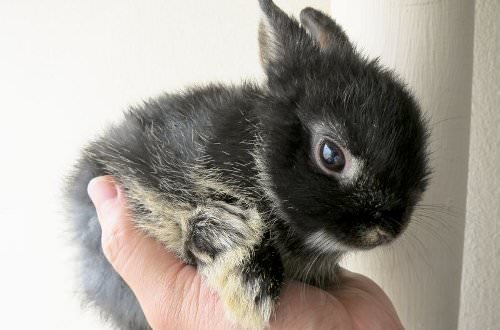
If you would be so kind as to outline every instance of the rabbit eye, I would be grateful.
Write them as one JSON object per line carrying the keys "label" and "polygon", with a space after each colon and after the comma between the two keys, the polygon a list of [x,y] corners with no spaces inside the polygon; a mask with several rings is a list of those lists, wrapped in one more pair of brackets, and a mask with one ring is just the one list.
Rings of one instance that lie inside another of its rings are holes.
{"label": "rabbit eye", "polygon": [[319,157],[321,161],[323,166],[327,169],[336,172],[341,172],[344,168],[346,163],[344,154],[342,150],[338,145],[333,142],[327,140],[322,143],[319,149]]}

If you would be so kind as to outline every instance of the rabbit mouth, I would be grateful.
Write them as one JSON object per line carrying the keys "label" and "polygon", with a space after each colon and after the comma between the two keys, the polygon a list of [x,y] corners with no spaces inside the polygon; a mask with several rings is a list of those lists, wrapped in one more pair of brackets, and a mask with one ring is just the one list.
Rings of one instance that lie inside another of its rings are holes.
{"label": "rabbit mouth", "polygon": [[369,249],[377,246],[382,245],[389,243],[394,240],[394,236],[385,230],[378,226],[374,228],[366,231],[365,231],[361,238],[360,247],[363,248]]}
{"label": "rabbit mouth", "polygon": [[363,230],[365,231],[360,232],[354,237],[343,240],[345,245],[349,247],[351,251],[362,250],[369,250],[379,246],[389,244],[398,236],[394,234],[385,229],[380,226],[376,226]]}

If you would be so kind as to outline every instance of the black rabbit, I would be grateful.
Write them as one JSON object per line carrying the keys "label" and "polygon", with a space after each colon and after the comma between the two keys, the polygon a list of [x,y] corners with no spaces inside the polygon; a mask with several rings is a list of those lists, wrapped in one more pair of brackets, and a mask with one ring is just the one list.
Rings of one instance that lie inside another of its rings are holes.
{"label": "black rabbit", "polygon": [[392,72],[359,54],[339,25],[326,15],[312,8],[305,8],[300,15],[300,23],[287,15],[270,0],[259,0],[263,15],[259,36],[262,63],[268,80],[262,85],[244,83],[239,86],[212,85],[190,89],[181,94],[167,94],[128,111],[123,121],[109,130],[85,149],[68,183],[69,215],[74,226],[76,240],[81,247],[82,287],[86,299],[125,330],[149,328],[134,295],[106,260],[100,246],[100,231],[95,210],[85,190],[91,178],[102,175],[112,175],[123,188],[134,216],[136,226],[156,239],[185,262],[195,265],[208,284],[218,292],[230,319],[247,328],[263,328],[268,324],[285,279],[296,279],[324,288],[334,284],[338,260],[346,251],[372,248],[392,241],[407,227],[413,209],[426,187],[429,175],[426,122],[413,96]]}

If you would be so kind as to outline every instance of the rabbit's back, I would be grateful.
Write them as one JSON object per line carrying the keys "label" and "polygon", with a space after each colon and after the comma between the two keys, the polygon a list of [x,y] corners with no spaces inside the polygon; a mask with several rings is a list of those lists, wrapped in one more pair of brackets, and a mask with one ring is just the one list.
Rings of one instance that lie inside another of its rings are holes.
{"label": "rabbit's back", "polygon": [[[225,172],[235,174],[234,168],[220,157],[227,154],[227,146],[232,144],[238,148],[251,148],[250,144],[242,143],[251,136],[247,114],[251,112],[257,90],[250,86],[228,88],[214,85],[174,95],[166,95],[147,102],[142,106],[129,110],[121,123],[108,129],[100,138],[89,144],[78,161],[66,187],[67,209],[74,239],[80,251],[79,261],[80,287],[84,300],[91,305],[97,307],[103,316],[111,320],[122,329],[149,329],[142,311],[133,293],[105,258],[101,246],[101,232],[95,209],[87,193],[87,185],[92,178],[103,175],[111,175],[122,185],[129,197],[132,208],[139,212],[151,206],[141,204],[137,185],[160,198],[166,207],[182,205],[195,206],[218,194],[217,198],[231,198],[242,193],[220,183],[224,172],[220,170],[223,163],[232,168]],[[232,161],[248,164],[251,160],[249,153],[240,149],[239,155],[233,153]],[[151,217],[143,216],[136,220],[147,226],[146,222],[157,222],[155,211],[147,210]],[[183,213],[182,206],[172,212]],[[175,245],[169,247],[177,253]],[[225,147],[219,151],[223,142]]]}

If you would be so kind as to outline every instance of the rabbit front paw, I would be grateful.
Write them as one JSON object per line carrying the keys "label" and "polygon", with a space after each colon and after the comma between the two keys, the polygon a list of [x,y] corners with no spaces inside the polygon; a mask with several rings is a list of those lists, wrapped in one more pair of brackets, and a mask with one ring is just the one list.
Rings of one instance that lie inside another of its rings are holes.
{"label": "rabbit front paw", "polygon": [[213,288],[218,293],[223,304],[228,318],[247,329],[262,329],[267,327],[273,311],[274,304],[279,294],[283,277],[283,271],[279,255],[269,241],[269,233],[266,229],[260,216],[255,209],[244,209],[221,202],[217,202],[208,206],[198,209],[190,220],[188,234],[185,243],[186,250],[191,254],[209,286]]}

